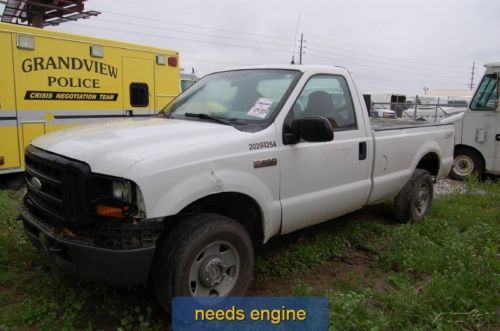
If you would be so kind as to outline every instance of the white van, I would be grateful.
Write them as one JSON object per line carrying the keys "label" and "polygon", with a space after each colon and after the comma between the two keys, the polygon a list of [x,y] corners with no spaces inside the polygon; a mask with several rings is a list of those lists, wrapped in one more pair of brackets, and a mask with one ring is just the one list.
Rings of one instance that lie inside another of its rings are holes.
{"label": "white van", "polygon": [[454,160],[451,176],[457,179],[462,179],[472,174],[476,174],[480,175],[484,172],[500,175],[500,117],[499,94],[499,84],[500,62],[490,63],[485,65],[486,69],[485,73],[466,112],[461,114],[450,117],[440,122],[455,122],[455,129],[456,135],[455,139]]}

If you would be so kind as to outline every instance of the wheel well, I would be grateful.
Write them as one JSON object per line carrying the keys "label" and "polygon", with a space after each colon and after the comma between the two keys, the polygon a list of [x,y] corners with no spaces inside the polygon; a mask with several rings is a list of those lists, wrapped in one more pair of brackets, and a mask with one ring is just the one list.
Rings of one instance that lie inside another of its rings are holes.
{"label": "wheel well", "polygon": [[190,214],[204,212],[211,212],[226,216],[238,222],[246,229],[250,236],[254,245],[257,246],[261,245],[263,241],[263,230],[262,215],[260,207],[254,199],[244,194],[233,192],[225,192],[206,196],[192,203],[183,209],[179,214],[189,215]]}
{"label": "wheel well", "polygon": [[417,166],[417,168],[427,170],[433,176],[437,176],[439,172],[440,164],[439,158],[437,154],[432,152],[425,154],[424,156],[419,162]]}
{"label": "wheel well", "polygon": [[483,167],[484,167],[486,163],[484,158],[481,152],[479,152],[476,148],[466,145],[456,145],[454,149],[454,158],[457,154],[457,151],[466,151],[475,154],[479,159],[482,163]]}

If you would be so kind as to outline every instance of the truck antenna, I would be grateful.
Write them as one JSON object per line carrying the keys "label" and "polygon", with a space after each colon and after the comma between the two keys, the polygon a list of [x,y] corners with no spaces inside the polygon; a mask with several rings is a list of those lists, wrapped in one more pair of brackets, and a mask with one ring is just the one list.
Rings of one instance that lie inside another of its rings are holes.
{"label": "truck antenna", "polygon": [[294,56],[295,54],[297,38],[298,38],[298,30],[300,25],[301,15],[299,13],[298,20],[294,37],[293,51],[292,56],[291,64],[295,64]]}

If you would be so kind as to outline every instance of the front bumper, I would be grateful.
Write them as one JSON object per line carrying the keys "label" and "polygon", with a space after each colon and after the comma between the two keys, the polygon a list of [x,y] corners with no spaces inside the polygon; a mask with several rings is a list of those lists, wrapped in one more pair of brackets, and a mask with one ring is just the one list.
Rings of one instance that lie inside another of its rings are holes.
{"label": "front bumper", "polygon": [[76,239],[70,238],[45,223],[30,212],[22,203],[19,208],[20,212],[20,218],[23,223],[26,234],[39,252],[45,256],[49,264],[56,267],[66,273],[75,276],[113,286],[133,286],[147,283],[150,268],[155,250],[155,246],[130,249],[110,249],[99,247],[94,247]]}

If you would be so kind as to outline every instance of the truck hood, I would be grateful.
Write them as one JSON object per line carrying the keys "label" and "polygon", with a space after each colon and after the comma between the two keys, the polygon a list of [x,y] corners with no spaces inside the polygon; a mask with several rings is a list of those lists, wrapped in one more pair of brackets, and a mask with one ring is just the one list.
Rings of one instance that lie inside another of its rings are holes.
{"label": "truck hood", "polygon": [[42,136],[31,142],[34,146],[47,151],[87,163],[91,168],[92,172],[119,176],[123,176],[127,170],[136,163],[149,157],[172,152],[179,149],[184,150],[191,147],[209,143],[214,140],[231,139],[225,136],[243,135],[247,134],[227,125],[191,120],[180,120],[156,118],[148,119],[124,119],[115,121],[83,126],[59,131]]}

